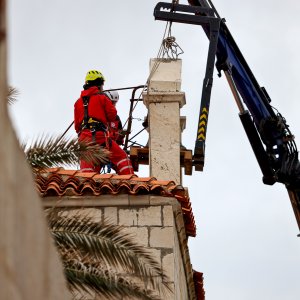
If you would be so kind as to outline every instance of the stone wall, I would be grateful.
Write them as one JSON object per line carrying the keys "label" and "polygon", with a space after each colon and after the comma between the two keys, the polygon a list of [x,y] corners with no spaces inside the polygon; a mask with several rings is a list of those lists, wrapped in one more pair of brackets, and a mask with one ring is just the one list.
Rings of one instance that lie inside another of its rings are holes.
{"label": "stone wall", "polygon": [[48,197],[44,198],[45,207],[52,207],[53,205],[78,212],[79,206],[82,213],[88,213],[93,216],[100,222],[107,219],[114,223],[125,227],[127,232],[131,233],[135,238],[137,243],[143,245],[150,251],[160,264],[165,273],[169,278],[170,285],[174,290],[174,294],[162,299],[174,299],[178,300],[195,299],[195,294],[193,278],[185,232],[185,229],[180,205],[177,200],[173,198],[145,195],[138,196],[122,195],[115,196],[105,195],[98,197],[61,197],[58,203],[56,197]]}

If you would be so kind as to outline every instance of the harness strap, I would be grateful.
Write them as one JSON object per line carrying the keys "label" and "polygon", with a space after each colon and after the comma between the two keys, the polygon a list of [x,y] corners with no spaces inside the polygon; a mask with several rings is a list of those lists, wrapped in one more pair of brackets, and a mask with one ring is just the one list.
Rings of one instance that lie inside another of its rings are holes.
{"label": "harness strap", "polygon": [[96,143],[96,131],[94,127],[93,126],[90,130],[92,134],[92,139],[93,143]]}
{"label": "harness strap", "polygon": [[88,107],[90,98],[89,96],[83,96],[82,99],[83,99],[84,115],[83,121],[81,125],[80,126],[81,131],[85,129],[90,129],[90,130],[92,134],[92,138],[93,142],[96,142],[96,133],[97,131],[101,131],[106,132],[107,130],[106,126],[100,121],[93,118],[89,117],[88,111]]}
{"label": "harness strap", "polygon": [[81,128],[81,130],[86,129],[96,128],[94,129],[97,131],[102,131],[106,132],[107,131],[107,127],[104,124],[104,123],[98,120],[93,118],[89,118],[88,122],[86,123],[82,122],[80,126]]}
{"label": "harness strap", "polygon": [[83,100],[84,112],[84,117],[83,121],[84,125],[88,124],[89,117],[88,112],[88,106],[90,98],[89,96],[83,96]]}

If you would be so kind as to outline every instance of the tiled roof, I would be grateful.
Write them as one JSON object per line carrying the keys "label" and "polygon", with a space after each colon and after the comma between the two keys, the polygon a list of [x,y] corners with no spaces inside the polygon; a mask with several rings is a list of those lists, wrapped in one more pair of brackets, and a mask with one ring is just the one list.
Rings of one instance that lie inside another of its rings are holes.
{"label": "tiled roof", "polygon": [[196,294],[197,300],[205,300],[205,293],[203,285],[203,273],[193,270],[193,276],[195,287]]}
{"label": "tiled roof", "polygon": [[113,195],[124,194],[136,195],[151,194],[168,197],[175,197],[179,202],[182,208],[186,231],[187,235],[192,236],[196,236],[196,228],[194,218],[192,211],[191,205],[187,191],[181,185],[176,185],[174,181],[162,181],[152,177],[139,177],[135,175],[100,174],[91,172],[89,173],[83,173],[77,170],[66,170],[62,168],[51,168],[53,169],[48,169],[36,175],[36,186],[39,193],[42,197],[52,196],[56,196],[60,197],[65,196],[87,196],[85,195],[99,196],[105,194],[109,194]]}

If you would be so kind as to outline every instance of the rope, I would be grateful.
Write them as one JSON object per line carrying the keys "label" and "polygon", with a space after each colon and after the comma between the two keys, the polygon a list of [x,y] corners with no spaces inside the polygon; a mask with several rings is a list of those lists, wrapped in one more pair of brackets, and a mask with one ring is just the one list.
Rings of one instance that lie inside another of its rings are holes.
{"label": "rope", "polygon": [[[179,56],[180,55],[184,53],[184,52],[181,47],[177,44],[176,39],[172,34],[171,32],[172,26],[172,22],[167,22],[165,28],[161,44],[157,54],[155,62],[146,81],[146,83],[130,113],[126,121],[123,126],[123,130],[127,123],[130,118],[132,118],[133,111],[134,111],[143,93],[149,85],[151,79],[157,70],[160,64],[164,59],[168,60],[170,59],[177,60]],[[179,0],[173,0],[172,2],[173,6],[179,3]],[[139,133],[134,136],[134,137],[143,131],[142,129]],[[147,93],[149,94],[149,89],[147,89]]]}
{"label": "rope", "polygon": [[163,40],[164,51],[163,56],[167,56],[170,59],[177,60],[179,55],[180,55],[184,53],[181,47],[177,44],[176,39],[175,37],[170,35],[171,36],[169,36]]}
{"label": "rope", "polygon": [[162,40],[161,44],[156,57],[156,61],[151,70],[146,82],[149,87],[150,78],[151,79],[153,75],[156,71],[157,70],[159,65],[161,61],[158,59],[160,58],[164,57],[163,56],[164,49],[163,42],[165,38],[167,30],[168,30],[168,26],[171,26],[169,21],[168,23],[167,21],[166,25]]}
{"label": "rope", "polygon": [[[161,61],[160,62],[159,58],[162,58],[164,54],[164,41],[168,28],[170,22],[167,22],[164,32],[161,44],[156,57],[156,60],[152,68],[144,86],[144,87],[140,93],[138,99],[134,105],[129,115],[122,128],[123,130],[125,126],[128,123],[130,118],[132,118],[133,113],[143,93],[149,85],[150,80],[158,68],[159,65]],[[149,93],[149,89],[147,89],[147,93]],[[142,132],[144,130],[141,130],[138,134]],[[170,28],[169,31],[170,33]]]}
{"label": "rope", "polygon": [[[134,111],[143,93],[147,89],[147,93],[149,93],[149,89],[146,87],[149,86],[150,81],[154,74],[157,70],[161,62],[164,58],[177,60],[179,55],[184,53],[182,49],[176,42],[175,37],[171,35],[172,22],[167,22],[164,32],[161,44],[156,57],[156,60],[144,85],[144,87],[140,93],[138,99],[132,109],[127,119],[122,127],[122,130],[128,122],[129,118],[132,118],[133,111]],[[105,90],[106,91],[116,91],[120,90],[133,89],[137,87],[128,87],[126,88],[121,88]],[[73,121],[59,139],[59,142],[63,138],[74,123]],[[173,5],[178,4],[179,0],[173,0],[172,3]],[[143,131],[142,129],[138,134]],[[166,36],[167,33],[167,38]]]}
{"label": "rope", "polygon": [[[139,100],[140,100],[143,93],[149,85],[150,80],[157,69],[160,63],[159,58],[162,57],[163,51],[163,41],[166,35],[166,34],[168,27],[169,22],[167,22],[164,32],[162,42],[157,54],[156,58],[157,58],[152,68],[144,86],[144,87],[140,93],[138,99]],[[123,126],[123,130],[129,119],[130,118],[132,117],[132,114],[136,107],[138,103],[138,101],[137,101],[133,107],[133,108]],[[147,93],[149,92],[147,88]]]}
{"label": "rope", "polygon": [[[57,142],[57,143],[61,141],[62,139],[66,134],[72,126],[74,124],[74,120],[73,120],[66,130],[64,132],[60,137]],[[125,87],[127,88],[122,88],[112,89],[104,90],[103,92],[111,91],[115,91],[122,90],[133,89],[137,87]]]}
{"label": "rope", "polygon": [[[157,55],[155,64],[154,64],[147,80],[147,84],[149,87],[149,83],[152,77],[157,70],[160,64],[164,59],[164,58],[168,60],[169,59],[177,60],[179,56],[180,55],[184,53],[184,52],[181,47],[177,44],[176,39],[174,36],[172,36],[171,30],[172,26],[172,22],[167,22],[164,33],[160,48]],[[167,36],[166,38],[166,34],[167,32]]]}

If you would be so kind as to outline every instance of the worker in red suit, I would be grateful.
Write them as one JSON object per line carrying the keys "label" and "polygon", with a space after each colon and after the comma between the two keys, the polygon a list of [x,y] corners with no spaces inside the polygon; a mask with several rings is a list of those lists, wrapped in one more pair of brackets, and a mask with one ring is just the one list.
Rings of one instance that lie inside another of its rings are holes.
{"label": "worker in red suit", "polygon": [[[123,145],[124,143],[124,136],[122,124],[120,117],[117,115],[115,120],[110,122],[109,123],[109,127],[110,137],[114,140],[115,140],[118,145]],[[116,91],[106,91],[105,93],[111,101],[114,106],[116,107],[116,105],[119,99],[119,93]]]}
{"label": "worker in red suit", "polygon": [[[115,141],[110,138],[108,128],[108,123],[114,121],[118,112],[108,97],[102,92],[105,79],[101,72],[96,70],[92,70],[87,72],[85,80],[84,89],[81,93],[80,97],[76,102],[74,106],[74,125],[80,141],[94,142],[106,148],[110,151],[110,160],[114,166],[118,175],[134,174],[131,162],[128,157],[125,151],[121,149],[119,145]],[[101,168],[100,161],[98,165],[82,160],[80,162],[80,168],[82,172],[100,172]]]}

